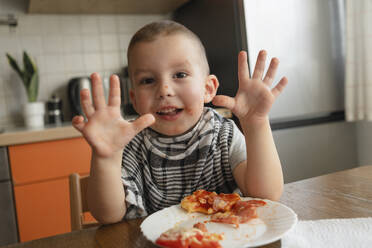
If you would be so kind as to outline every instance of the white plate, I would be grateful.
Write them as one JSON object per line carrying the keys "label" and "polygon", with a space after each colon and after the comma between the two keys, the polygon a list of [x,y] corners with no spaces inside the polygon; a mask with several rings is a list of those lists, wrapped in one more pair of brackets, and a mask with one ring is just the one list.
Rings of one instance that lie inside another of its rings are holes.
{"label": "white plate", "polygon": [[[279,239],[297,223],[297,216],[293,210],[286,206],[280,203],[267,200],[263,200],[268,204],[257,208],[258,218],[250,220],[248,223],[242,224],[237,228],[230,224],[226,224],[207,222],[206,226],[209,232],[216,233],[224,233],[224,239],[219,243],[224,247],[235,248],[260,246],[271,243]],[[155,243],[156,239],[164,232],[169,229],[175,227],[180,227],[191,228],[195,223],[209,220],[210,216],[197,213],[188,213],[179,206],[181,205],[175,205],[156,212],[146,218],[141,225],[141,229],[146,238]],[[246,197],[241,200],[245,200],[258,199]]]}

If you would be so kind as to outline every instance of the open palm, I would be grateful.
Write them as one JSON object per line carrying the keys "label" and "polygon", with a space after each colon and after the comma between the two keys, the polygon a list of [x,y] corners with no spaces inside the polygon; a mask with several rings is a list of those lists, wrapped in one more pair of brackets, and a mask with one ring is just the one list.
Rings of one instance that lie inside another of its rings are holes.
{"label": "open palm", "polygon": [[269,112],[275,100],[282,91],[288,82],[287,78],[283,77],[275,87],[271,88],[279,62],[277,58],[273,58],[264,79],[263,76],[265,68],[266,55],[266,51],[260,51],[252,77],[250,79],[247,60],[247,55],[245,51],[240,51],[238,58],[238,66],[239,88],[235,97],[232,97],[221,95],[216,96],[213,100],[214,105],[228,108],[242,121],[259,121],[267,118]]}
{"label": "open palm", "polygon": [[89,90],[85,89],[81,91],[81,102],[83,110],[87,118],[87,122],[84,122],[84,118],[81,116],[75,116],[72,122],[74,127],[83,134],[84,137],[98,156],[104,157],[108,157],[122,150],[138,132],[152,124],[155,119],[150,113],[142,116],[133,122],[129,122],[123,119],[121,115],[120,108],[121,99],[119,78],[115,75],[110,76],[110,87],[108,103],[106,103],[101,79],[97,73],[91,75],[92,83],[92,93],[93,103],[91,100]]}

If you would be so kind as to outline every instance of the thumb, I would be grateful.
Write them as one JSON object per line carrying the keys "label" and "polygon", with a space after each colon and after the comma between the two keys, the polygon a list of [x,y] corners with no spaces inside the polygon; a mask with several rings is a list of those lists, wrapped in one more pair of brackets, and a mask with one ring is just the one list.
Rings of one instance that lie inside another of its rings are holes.
{"label": "thumb", "polygon": [[235,104],[235,99],[233,97],[222,95],[216,95],[212,101],[212,103],[216,106],[218,106],[227,108],[231,110],[234,108]]}
{"label": "thumb", "polygon": [[74,128],[80,132],[82,132],[83,129],[85,125],[84,121],[84,117],[82,116],[74,116],[72,120],[72,124]]}
{"label": "thumb", "polygon": [[139,132],[153,124],[155,121],[155,117],[151,114],[146,114],[141,116],[134,121],[132,122],[132,126],[134,130],[135,133],[139,133]]}

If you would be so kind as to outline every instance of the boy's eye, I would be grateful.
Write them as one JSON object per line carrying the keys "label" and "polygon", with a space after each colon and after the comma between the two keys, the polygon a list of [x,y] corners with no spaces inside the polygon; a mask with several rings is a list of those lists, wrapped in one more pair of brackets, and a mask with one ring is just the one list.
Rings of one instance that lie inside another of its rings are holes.
{"label": "boy's eye", "polygon": [[187,74],[183,72],[179,72],[175,74],[174,77],[175,78],[183,78],[187,77]]}
{"label": "boy's eye", "polygon": [[144,78],[140,80],[140,84],[150,84],[154,82],[155,81],[154,78]]}

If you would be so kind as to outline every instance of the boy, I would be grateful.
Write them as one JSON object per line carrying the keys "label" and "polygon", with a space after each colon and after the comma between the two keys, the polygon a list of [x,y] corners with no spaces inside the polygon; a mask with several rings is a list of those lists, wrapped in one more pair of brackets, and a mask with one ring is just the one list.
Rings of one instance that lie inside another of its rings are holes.
{"label": "boy", "polygon": [[[97,73],[91,75],[93,104],[86,89],[81,92],[81,104],[88,119],[86,123],[81,115],[73,118],[73,126],[81,132],[92,148],[93,153],[88,191],[88,203],[93,216],[102,223],[114,223],[126,218],[142,217],[168,206],[178,204],[187,195],[198,189],[220,192],[230,193],[237,187],[247,196],[278,200],[282,192],[283,184],[282,170],[269,125],[268,113],[275,99],[281,92],[287,83],[287,79],[283,77],[274,88],[270,89],[279,62],[276,58],[272,59],[268,71],[263,79],[266,55],[265,51],[260,51],[252,78],[249,78],[246,52],[240,52],[238,57],[239,87],[236,97],[215,96],[219,83],[215,75],[210,75],[204,47],[196,35],[180,24],[170,21],[161,21],[146,25],[133,36],[128,48],[128,66],[132,87],[130,97],[134,107],[140,116],[135,122],[127,122],[120,116],[120,97],[119,78],[114,75],[110,77],[110,88],[108,104],[105,103],[101,80]],[[231,120],[223,118],[210,108],[205,108],[204,104],[212,101],[214,105],[228,108],[239,118],[244,136]]]}

